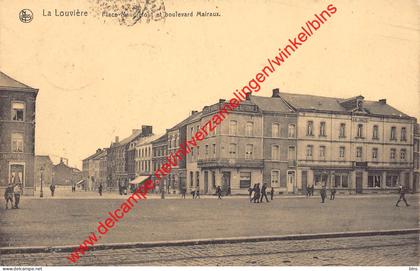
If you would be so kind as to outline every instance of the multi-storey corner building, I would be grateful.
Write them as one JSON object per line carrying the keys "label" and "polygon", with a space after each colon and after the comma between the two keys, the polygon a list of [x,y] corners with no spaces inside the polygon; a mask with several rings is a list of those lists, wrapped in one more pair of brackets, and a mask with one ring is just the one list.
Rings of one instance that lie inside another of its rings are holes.
{"label": "multi-storey corner building", "polygon": [[[154,172],[160,168],[163,164],[167,162],[166,157],[168,153],[168,140],[167,133],[165,133],[165,134],[156,139],[151,142],[152,146],[152,171]],[[163,184],[167,183],[167,177],[163,176],[159,184],[156,184],[156,190],[160,190],[164,188]],[[155,182],[156,180],[154,174],[151,179]]]}
{"label": "multi-storey corner building", "polygon": [[135,141],[140,138],[152,134],[152,126],[142,125],[142,129],[134,129],[130,136],[120,141],[118,135],[115,139],[115,142],[112,142],[108,150],[107,155],[107,182],[109,186],[115,188],[120,186],[123,187],[128,187],[128,181],[135,178]]}
{"label": "multi-storey corner building", "polygon": [[95,153],[86,158],[82,161],[83,163],[82,174],[83,178],[86,182],[86,188],[89,190],[94,190],[101,182],[105,186],[107,186],[107,149],[97,149]]}
{"label": "multi-storey corner building", "polygon": [[377,101],[365,101],[363,95],[346,99],[284,93],[280,93],[280,97],[297,113],[297,170],[298,188],[302,190],[308,185],[314,185],[316,189],[324,185],[328,187],[335,187],[339,190],[348,192],[365,193],[395,189],[400,183],[412,187],[413,147],[413,133],[416,120],[387,104],[385,99]]}
{"label": "multi-storey corner building", "polygon": [[38,90],[21,83],[0,72],[0,193],[4,193],[5,187],[10,183],[16,183],[20,182],[23,186],[24,195],[34,195],[34,173],[35,151],[35,115],[36,99]]}
{"label": "multi-storey corner building", "polygon": [[413,184],[413,189],[412,187],[413,192],[419,192],[420,188],[420,125],[416,123],[414,133],[413,158],[414,169]]}

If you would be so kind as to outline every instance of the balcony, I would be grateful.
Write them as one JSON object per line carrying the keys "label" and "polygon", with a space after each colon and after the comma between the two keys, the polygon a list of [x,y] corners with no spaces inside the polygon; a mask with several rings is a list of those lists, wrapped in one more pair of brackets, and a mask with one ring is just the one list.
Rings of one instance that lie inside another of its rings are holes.
{"label": "balcony", "polygon": [[199,159],[197,162],[198,167],[203,168],[215,168],[224,167],[245,168],[260,168],[260,169],[264,167],[264,164],[262,159],[238,159],[234,158],[228,159],[218,159],[210,158],[208,159]]}

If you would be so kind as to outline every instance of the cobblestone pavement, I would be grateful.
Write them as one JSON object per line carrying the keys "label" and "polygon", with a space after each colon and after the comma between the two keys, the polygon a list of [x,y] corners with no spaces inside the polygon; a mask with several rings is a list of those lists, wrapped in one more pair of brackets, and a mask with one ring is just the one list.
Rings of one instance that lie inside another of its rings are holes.
{"label": "cobblestone pavement", "polygon": [[[87,253],[81,257],[77,265],[143,265],[147,266],[160,265],[178,266],[187,265],[194,266],[201,265],[220,266],[243,265],[272,265],[276,266],[287,265],[312,265],[316,266],[337,265],[372,265],[415,266],[419,265],[419,237],[416,233],[406,235],[344,238],[336,238],[315,240],[293,241],[278,241],[228,244],[162,247],[95,251]],[[1,255],[0,265],[27,265],[31,266],[46,265],[70,265],[66,257],[68,253],[36,253],[32,254],[19,254]]]}

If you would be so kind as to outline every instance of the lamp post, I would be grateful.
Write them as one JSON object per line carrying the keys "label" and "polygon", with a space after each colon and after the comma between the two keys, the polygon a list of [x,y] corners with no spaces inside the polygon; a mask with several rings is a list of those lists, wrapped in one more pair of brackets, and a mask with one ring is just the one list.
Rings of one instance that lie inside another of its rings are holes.
{"label": "lamp post", "polygon": [[43,196],[43,176],[44,168],[42,165],[40,169],[41,174],[40,177],[41,181],[40,194],[41,199]]}

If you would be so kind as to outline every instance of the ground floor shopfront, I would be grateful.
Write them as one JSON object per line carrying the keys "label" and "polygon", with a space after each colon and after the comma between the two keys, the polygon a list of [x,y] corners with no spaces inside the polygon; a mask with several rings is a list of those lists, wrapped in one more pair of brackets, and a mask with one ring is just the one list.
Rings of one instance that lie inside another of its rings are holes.
{"label": "ground floor shopfront", "polygon": [[0,157],[0,192],[2,196],[8,184],[12,184],[21,183],[23,190],[24,195],[34,195],[34,156],[29,154],[2,154]]}

